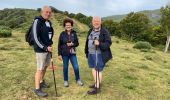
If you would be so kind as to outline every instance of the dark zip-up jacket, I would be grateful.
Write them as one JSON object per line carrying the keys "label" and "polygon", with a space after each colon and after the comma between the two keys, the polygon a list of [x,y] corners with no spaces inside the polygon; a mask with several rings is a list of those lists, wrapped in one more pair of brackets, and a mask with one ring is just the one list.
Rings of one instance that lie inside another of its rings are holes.
{"label": "dark zip-up jacket", "polygon": [[[36,52],[40,52],[38,53],[44,52],[48,52],[47,49],[47,47],[52,45],[53,43],[52,39],[53,37],[54,32],[53,29],[51,22],[49,20],[45,20],[42,16],[37,16],[39,17],[35,17],[32,28],[33,37],[34,41],[34,45],[33,45],[35,53]],[[49,22],[50,26],[50,28],[47,24],[46,26],[46,22]]]}
{"label": "dark zip-up jacket", "polygon": [[[103,62],[105,63],[109,61],[112,57],[112,53],[111,52],[110,47],[112,43],[111,38],[109,33],[105,28],[101,27],[100,31],[99,40],[99,47],[101,51],[102,57]],[[85,52],[87,58],[88,56],[88,52],[89,54],[88,49],[88,38],[93,29],[90,29],[88,32],[88,33],[85,46]]]}
{"label": "dark zip-up jacket", "polygon": [[[72,30],[69,36],[68,33],[65,31],[61,32],[58,40],[58,54],[59,56],[62,55],[68,56],[70,53],[70,48],[73,48],[75,51],[75,46],[76,48],[79,44],[78,39],[76,32],[77,31]],[[73,42],[73,46],[71,47],[67,46],[68,41],[69,42]]]}

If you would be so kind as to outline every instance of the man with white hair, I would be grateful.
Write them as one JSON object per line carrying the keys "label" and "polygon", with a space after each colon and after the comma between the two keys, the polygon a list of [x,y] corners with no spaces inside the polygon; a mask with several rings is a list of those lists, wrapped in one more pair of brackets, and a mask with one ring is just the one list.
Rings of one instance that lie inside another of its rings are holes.
{"label": "man with white hair", "polygon": [[48,6],[44,6],[41,10],[41,15],[37,17],[35,17],[32,27],[32,34],[34,42],[34,45],[33,45],[36,56],[37,63],[37,67],[35,75],[35,89],[32,91],[38,96],[45,97],[49,95],[41,90],[43,89],[41,88],[48,88],[49,86],[45,83],[44,78],[46,71],[47,68],[50,64],[50,62],[52,49],[53,40],[52,42],[53,34],[53,29],[51,23],[49,19],[51,16],[52,11],[50,7]]}
{"label": "man with white hair", "polygon": [[88,60],[89,69],[90,68],[92,68],[92,73],[95,83],[89,86],[89,88],[91,88],[87,93],[90,95],[96,94],[100,92],[100,87],[102,80],[102,72],[107,61],[108,62],[112,57],[112,56],[111,52],[110,47],[112,43],[109,32],[104,28],[101,25],[101,18],[97,16],[94,16],[92,20],[92,22],[93,28],[90,29],[87,36],[85,48],[85,53]]}

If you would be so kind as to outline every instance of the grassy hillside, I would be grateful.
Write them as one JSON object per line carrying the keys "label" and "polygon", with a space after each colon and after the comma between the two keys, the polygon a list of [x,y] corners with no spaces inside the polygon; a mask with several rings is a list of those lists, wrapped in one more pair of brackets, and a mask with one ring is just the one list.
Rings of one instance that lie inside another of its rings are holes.
{"label": "grassy hillside", "polygon": [[[32,48],[28,46],[24,39],[24,28],[18,28],[13,30],[13,36],[9,38],[0,38],[0,81],[0,100],[49,100],[96,100],[96,95],[90,96],[85,93],[89,90],[88,86],[94,82],[91,75],[91,71],[88,67],[86,57],[85,59],[84,51],[85,37],[81,35],[79,37],[80,45],[77,49],[77,55],[79,64],[81,79],[86,84],[82,87],[77,86],[74,79],[74,72],[70,63],[69,70],[69,79],[70,87],[66,88],[63,85],[62,66],[62,62],[57,60],[57,44],[59,33],[64,29],[61,25],[62,19],[67,16],[60,14],[54,14],[51,19],[55,30],[54,41],[54,49],[53,54],[55,62],[56,69],[55,71],[56,75],[57,87],[58,92],[61,96],[56,98],[55,95],[53,82],[52,71],[48,68],[46,76],[46,81],[50,84],[51,88],[43,90],[49,93],[49,97],[45,98],[41,98],[37,97],[31,92],[34,87],[34,75],[36,68],[36,64],[35,55]],[[103,80],[102,89],[100,94],[98,98],[100,100],[169,100],[170,98],[170,61],[170,54],[166,54],[161,51],[154,49],[148,52],[142,52],[139,50],[133,49],[134,44],[127,41],[112,37],[113,44],[112,44],[111,48],[113,55],[113,59],[107,64],[103,74]],[[87,31],[88,27],[86,25],[82,24],[74,19],[76,24],[75,23],[75,27],[79,30],[83,31]],[[31,11],[27,12],[30,17],[28,18],[28,22],[23,24],[27,28],[30,22],[34,15],[30,15]],[[39,13],[33,11],[35,15]]]}
{"label": "grassy hillside", "polygon": [[[32,22],[35,16],[41,15],[40,14],[37,10],[31,9],[27,9],[17,8],[15,9],[8,9],[0,10],[0,25],[4,26],[4,25],[16,30],[23,31],[21,32],[26,32],[27,28],[28,29]],[[53,24],[58,23],[59,23],[60,26],[62,26],[63,20],[68,17],[67,16],[61,13],[53,13],[52,19],[54,19],[54,20]],[[74,26],[75,30],[79,32],[80,33],[81,33],[88,30],[88,27],[85,25],[81,23],[80,23],[75,19],[73,19],[75,23]]]}
{"label": "grassy hillside", "polygon": [[[159,19],[161,18],[160,11],[159,9],[155,10],[149,10],[141,11],[138,13],[142,13],[148,16],[149,19],[151,20],[152,24],[159,24]],[[122,19],[126,17],[126,14],[122,15],[116,15],[105,17],[104,16],[103,20],[110,19],[111,19],[118,22],[122,20]]]}
{"label": "grassy hillside", "polygon": [[[120,40],[112,36],[113,44],[111,47],[113,55],[113,59],[108,63],[104,71],[104,76],[101,95],[100,93],[99,98],[101,100],[166,100],[170,99],[170,94],[169,96],[170,88],[170,77],[169,79],[170,71],[170,54],[166,54],[160,51],[154,50],[147,52],[142,52],[138,50],[132,48],[133,44],[126,41]],[[1,82],[0,87],[0,100],[28,100],[43,99],[37,97],[33,94],[31,90],[34,86],[34,73],[36,69],[35,55],[31,47],[26,44],[24,40],[24,33],[14,30],[12,38],[0,38],[0,78]],[[85,95],[88,89],[88,85],[92,84],[93,80],[91,76],[91,70],[88,68],[87,61],[84,54],[84,49],[85,37],[79,37],[80,45],[77,49],[77,54],[79,63],[81,79],[86,84],[82,87],[77,86],[74,80],[74,74],[71,65],[69,67],[69,79],[70,87],[67,88],[63,87],[62,66],[62,62],[57,60],[57,40],[59,33],[63,30],[56,18],[57,15],[53,15],[52,19],[55,31],[54,42],[54,56],[56,68],[55,72],[56,74],[57,86],[58,92],[61,96],[57,98],[54,95],[54,88],[51,69],[48,69],[46,77],[46,81],[51,85],[51,88],[44,90],[49,93],[49,97],[42,100],[48,100],[56,99],[63,100],[96,100],[96,96],[91,96]]]}

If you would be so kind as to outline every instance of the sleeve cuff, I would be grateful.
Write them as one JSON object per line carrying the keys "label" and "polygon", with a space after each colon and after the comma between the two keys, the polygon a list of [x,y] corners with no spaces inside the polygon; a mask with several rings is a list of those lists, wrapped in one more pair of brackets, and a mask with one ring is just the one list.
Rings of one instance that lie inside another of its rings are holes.
{"label": "sleeve cuff", "polygon": [[45,46],[44,45],[43,50],[48,51],[47,48],[47,46]]}

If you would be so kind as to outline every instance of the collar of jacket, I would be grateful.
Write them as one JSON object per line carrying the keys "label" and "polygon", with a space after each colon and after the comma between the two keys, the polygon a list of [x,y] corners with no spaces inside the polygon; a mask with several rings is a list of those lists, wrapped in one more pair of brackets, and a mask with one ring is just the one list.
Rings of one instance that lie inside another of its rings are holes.
{"label": "collar of jacket", "polygon": [[[100,34],[106,34],[106,31],[101,25],[100,30]],[[90,28],[89,34],[92,32],[93,28]]]}
{"label": "collar of jacket", "polygon": [[48,21],[50,21],[45,19],[41,16],[41,15],[40,16],[36,16],[35,19],[40,19],[40,20],[45,22]]}
{"label": "collar of jacket", "polygon": [[98,32],[102,29],[101,28],[100,26],[98,31],[93,30],[95,29],[93,28],[92,30],[96,32]]}
{"label": "collar of jacket", "polygon": [[[76,31],[72,29],[70,33],[75,33]],[[66,29],[64,32],[63,30],[63,33],[67,33]]]}

